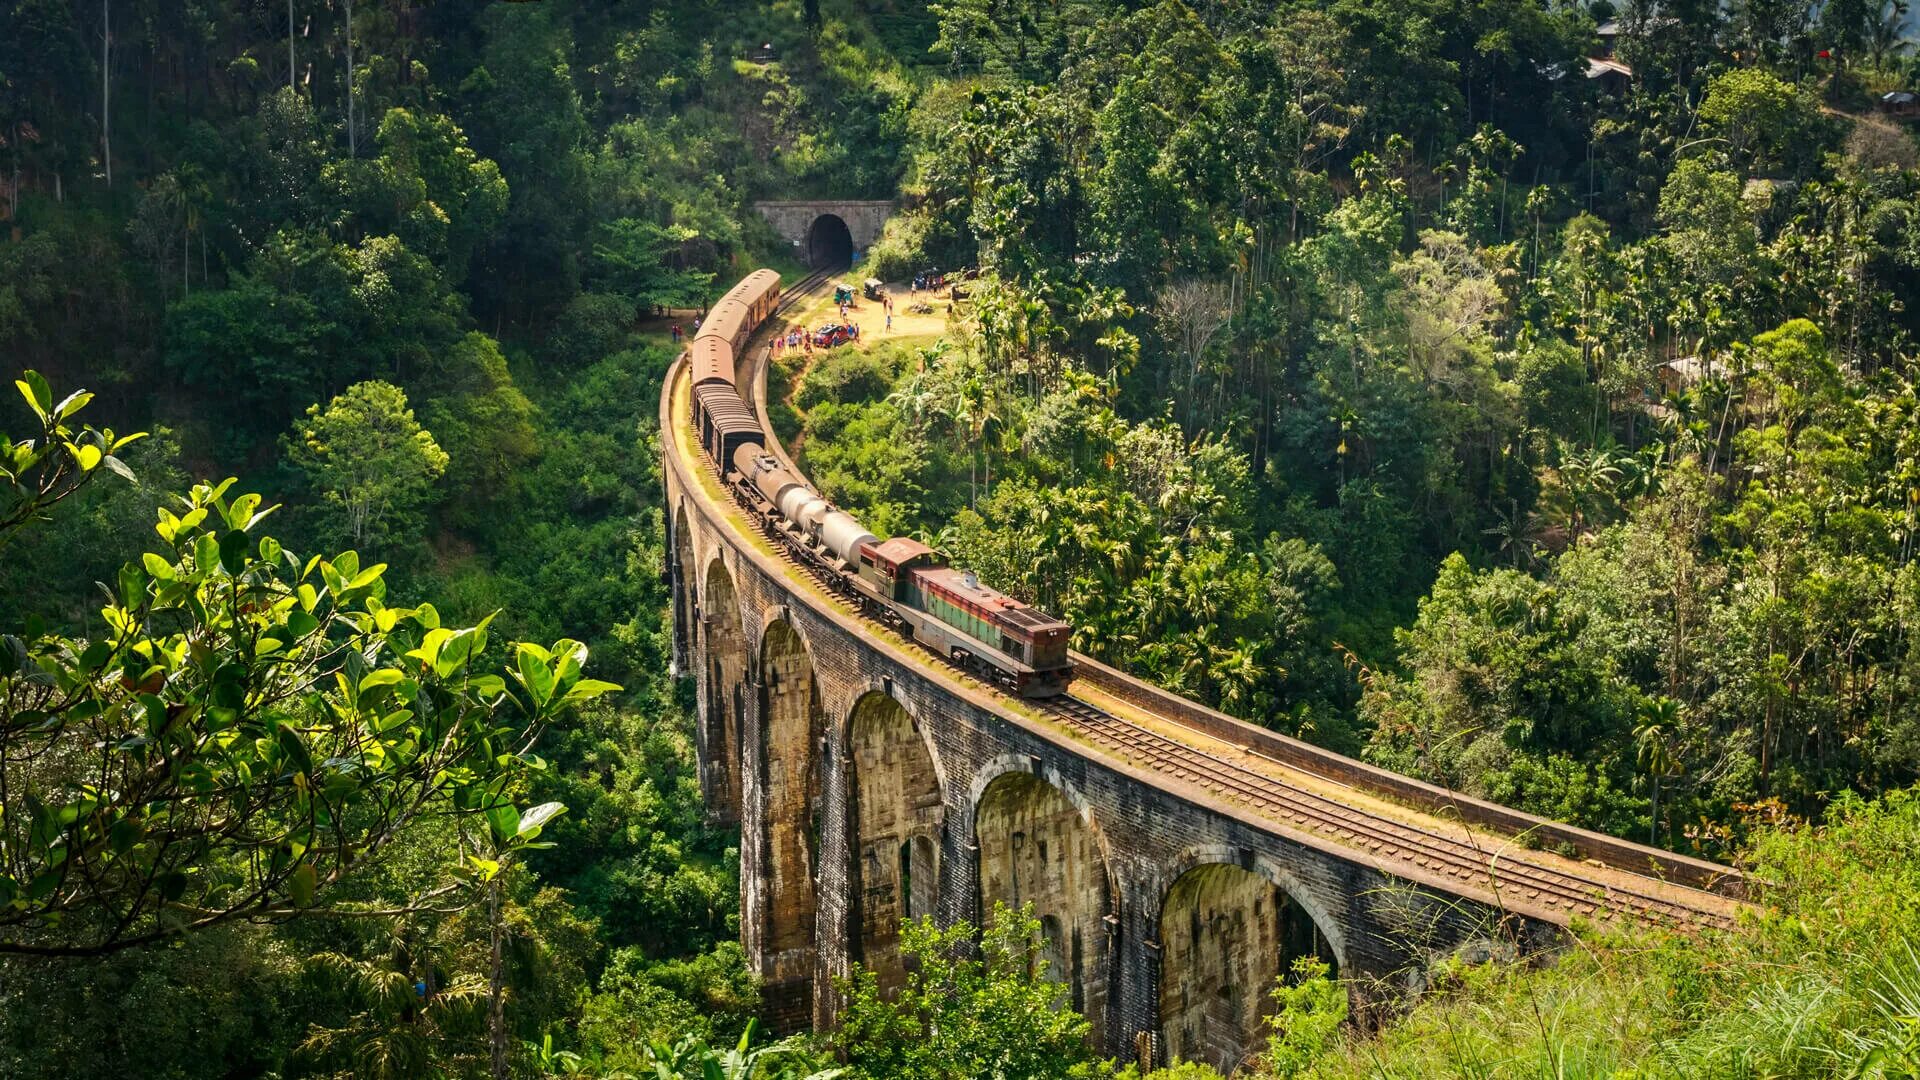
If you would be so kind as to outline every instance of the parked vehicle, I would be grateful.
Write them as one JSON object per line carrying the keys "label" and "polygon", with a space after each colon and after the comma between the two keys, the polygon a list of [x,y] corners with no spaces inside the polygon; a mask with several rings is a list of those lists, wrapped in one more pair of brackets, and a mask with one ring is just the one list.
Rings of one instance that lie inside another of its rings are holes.
{"label": "parked vehicle", "polygon": [[867,278],[864,283],[864,294],[867,299],[877,301],[882,299],[882,292],[883,284],[878,278]]}
{"label": "parked vehicle", "polygon": [[856,336],[852,327],[846,324],[828,323],[816,328],[811,337],[812,345],[817,348],[831,348],[847,342]]}

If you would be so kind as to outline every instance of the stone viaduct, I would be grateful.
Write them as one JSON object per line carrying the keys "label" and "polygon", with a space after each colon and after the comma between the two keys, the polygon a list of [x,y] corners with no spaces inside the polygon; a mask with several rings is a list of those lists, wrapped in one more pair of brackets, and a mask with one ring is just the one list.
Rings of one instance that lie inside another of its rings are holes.
{"label": "stone viaduct", "polygon": [[981,923],[997,902],[1030,903],[1044,930],[1040,948],[1065,1000],[1090,1019],[1099,1048],[1128,1060],[1198,1059],[1230,1071],[1263,1044],[1270,989],[1296,957],[1313,953],[1333,964],[1359,1006],[1418,984],[1433,958],[1464,948],[1510,954],[1552,945],[1575,916],[1652,918],[1683,926],[1727,924],[1740,904],[1732,871],[1468,800],[1247,725],[1085,661],[1074,695],[1186,749],[1172,756],[1144,754],[960,676],[851,609],[784,559],[727,494],[691,435],[684,361],[671,372],[661,405],[661,447],[668,503],[676,669],[697,679],[697,745],[710,815],[742,826],[742,936],[776,1029],[832,1025],[840,1002],[831,981],[861,963],[889,987],[905,979],[898,928],[906,916]]}

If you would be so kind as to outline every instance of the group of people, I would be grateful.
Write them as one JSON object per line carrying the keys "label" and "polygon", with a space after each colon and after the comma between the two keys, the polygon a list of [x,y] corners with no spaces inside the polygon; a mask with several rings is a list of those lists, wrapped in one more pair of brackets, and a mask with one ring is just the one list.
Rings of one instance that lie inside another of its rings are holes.
{"label": "group of people", "polygon": [[[793,326],[784,334],[775,334],[769,344],[767,355],[769,362],[784,352],[799,348],[810,355],[813,350],[812,336],[801,327]],[[847,320],[849,305],[845,300],[838,303],[841,324],[846,327],[847,340],[859,340],[860,326]],[[880,299],[883,308],[886,332],[891,332],[894,304],[892,296],[882,292]],[[687,333],[678,322],[669,325],[670,335],[675,346],[681,345]],[[697,334],[700,324],[700,317],[691,319],[691,333]]]}
{"label": "group of people", "polygon": [[[683,341],[683,328],[677,323],[670,325],[670,331],[673,343],[677,346]],[[702,320],[697,316],[691,320],[692,332],[697,334]]]}

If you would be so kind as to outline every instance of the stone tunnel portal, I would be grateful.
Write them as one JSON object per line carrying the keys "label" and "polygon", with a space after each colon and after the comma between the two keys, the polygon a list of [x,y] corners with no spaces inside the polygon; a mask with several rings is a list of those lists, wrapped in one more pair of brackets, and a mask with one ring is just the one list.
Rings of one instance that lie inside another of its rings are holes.
{"label": "stone tunnel portal", "polygon": [[982,792],[976,814],[981,925],[990,925],[997,902],[1016,910],[1029,903],[1042,928],[1041,951],[1048,977],[1062,984],[1064,1000],[1091,1022],[1093,1045],[1103,1045],[1109,980],[1107,917],[1112,910],[1107,866],[1095,830],[1064,792],[1046,780],[1025,772],[1008,772],[993,779]]}
{"label": "stone tunnel portal", "polygon": [[1168,891],[1161,912],[1160,1018],[1167,1060],[1202,1061],[1229,1076],[1265,1044],[1265,1020],[1272,1012],[1271,992],[1278,978],[1291,972],[1295,959],[1309,954],[1335,965],[1335,951],[1305,909],[1263,875],[1231,864],[1211,863],[1197,866],[1180,876]]}
{"label": "stone tunnel portal", "polygon": [[850,266],[854,249],[852,234],[846,222],[837,214],[825,213],[815,218],[808,230],[806,247],[809,266],[816,269],[840,269]]}

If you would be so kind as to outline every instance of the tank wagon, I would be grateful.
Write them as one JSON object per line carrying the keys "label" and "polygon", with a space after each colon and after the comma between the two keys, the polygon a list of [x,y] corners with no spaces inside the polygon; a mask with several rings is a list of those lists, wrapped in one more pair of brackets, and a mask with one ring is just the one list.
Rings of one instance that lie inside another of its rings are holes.
{"label": "tank wagon", "polygon": [[794,558],[873,618],[984,680],[1024,697],[1049,697],[1065,691],[1074,674],[1068,651],[1071,626],[984,584],[974,574],[951,567],[938,552],[908,537],[878,538],[765,450],[768,438],[737,383],[736,361],[756,327],[775,311],[780,294],[778,274],[763,269],[748,276],[715,304],[688,348],[694,426],[704,450],[736,499],[759,517],[762,528]]}

